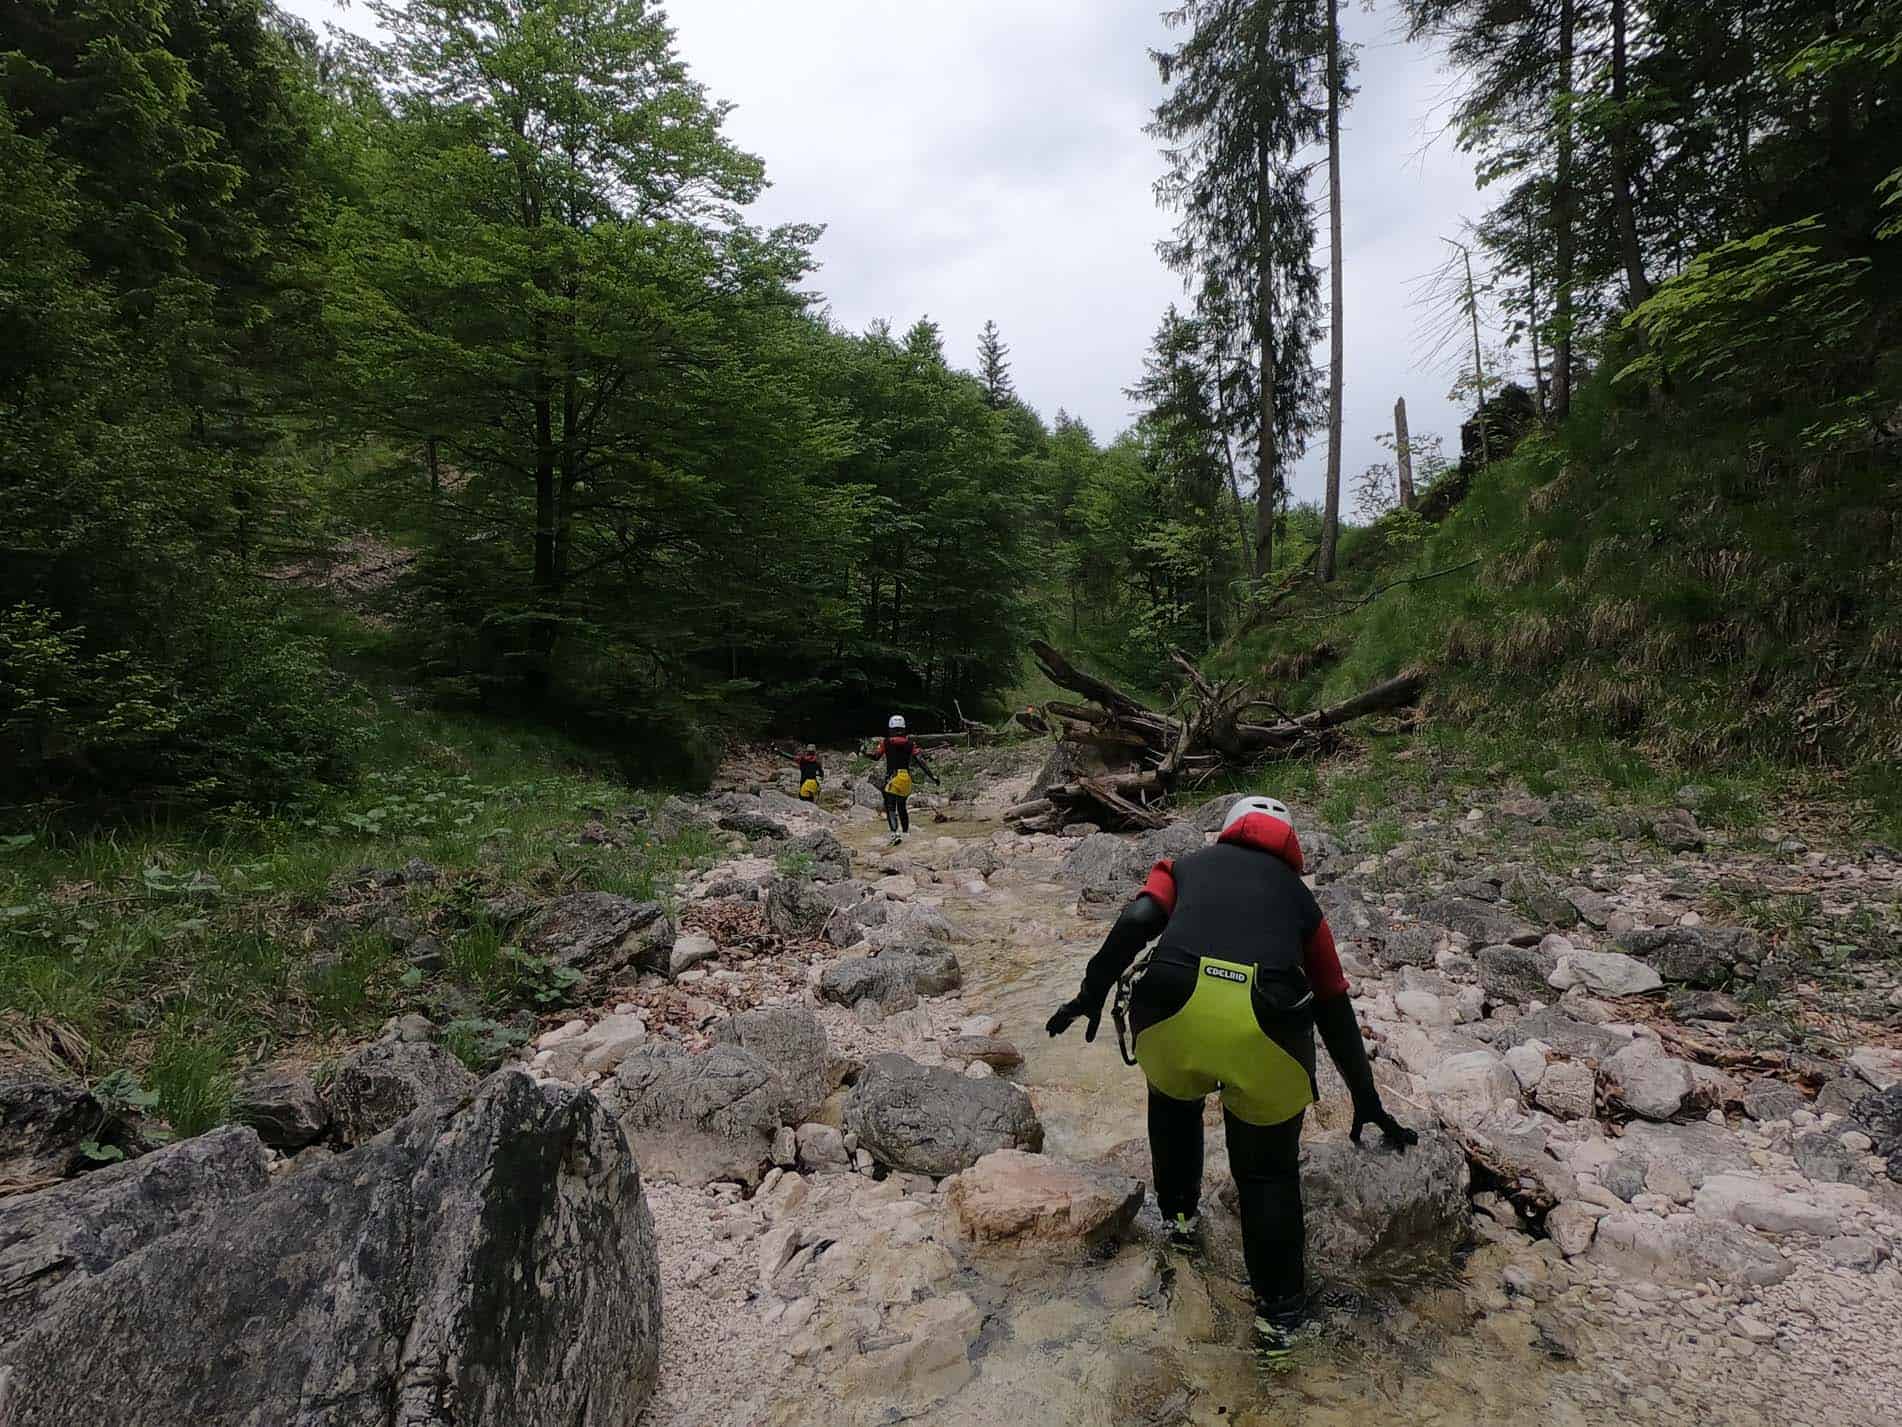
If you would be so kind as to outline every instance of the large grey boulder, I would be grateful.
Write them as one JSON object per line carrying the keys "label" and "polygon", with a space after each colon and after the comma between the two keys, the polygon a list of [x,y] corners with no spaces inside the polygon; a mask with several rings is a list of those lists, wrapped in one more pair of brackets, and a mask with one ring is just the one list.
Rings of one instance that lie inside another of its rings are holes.
{"label": "large grey boulder", "polygon": [[1875,1141],[1875,1153],[1887,1156],[1902,1148],[1902,1084],[1882,1091],[1873,1091],[1860,1098],[1851,1109],[1849,1118]]}
{"label": "large grey boulder", "polygon": [[717,819],[717,825],[720,829],[739,833],[750,838],[766,838],[778,841],[790,839],[790,829],[758,808],[721,812]]}
{"label": "large grey boulder", "polygon": [[991,843],[967,843],[954,853],[949,864],[952,869],[972,871],[987,878],[1003,866],[1003,858]]}
{"label": "large grey boulder", "polygon": [[[1742,1097],[1745,1113],[1751,1118],[1760,1122],[1782,1119],[1789,1120],[1797,1110],[1810,1108],[1809,1098],[1796,1086],[1788,1082],[1765,1076],[1756,1078],[1746,1083]],[[1902,1112],[1902,1097],[1898,1097],[1898,1110]]]}
{"label": "large grey boulder", "polygon": [[1700,1121],[1686,1124],[1669,1124],[1634,1121],[1628,1125],[1621,1145],[1621,1157],[1628,1156],[1647,1166],[1673,1170],[1696,1189],[1708,1178],[1728,1172],[1747,1172],[1752,1168],[1748,1150],[1740,1139],[1725,1128]]}
{"label": "large grey boulder", "polygon": [[651,1396],[658,1370],[660,1299],[655,1240],[638,1169],[614,1123],[591,1094],[538,1085],[520,1072],[502,1071],[465,1108],[422,1110],[370,1145],[283,1178],[271,1189],[222,1207],[66,1290],[25,1332],[0,1349],[0,1418],[11,1427],[137,1427],[164,1422],[218,1427],[444,1427],[510,1423],[632,1427]]}
{"label": "large grey boulder", "polygon": [[1502,944],[1481,947],[1475,955],[1479,979],[1493,1004],[1521,1004],[1533,1000],[1551,1000],[1547,979],[1558,965],[1556,955],[1536,947],[1519,947]]}
{"label": "large grey boulder", "polygon": [[1647,1119],[1659,1121],[1669,1120],[1696,1091],[1696,1081],[1688,1064],[1665,1053],[1656,1042],[1642,1039],[1634,1041],[1609,1059],[1603,1068],[1619,1087],[1619,1098],[1628,1108]]}
{"label": "large grey boulder", "polygon": [[696,1056],[667,1045],[647,1044],[625,1059],[602,1094],[649,1178],[698,1186],[725,1179],[756,1187],[766,1170],[776,1132],[793,1117],[794,1099],[785,1083],[763,1059],[735,1044],[719,1044]]}
{"label": "large grey boulder", "polygon": [[714,826],[712,818],[702,809],[677,796],[669,796],[652,817],[652,825],[656,836],[664,841],[672,841],[691,831],[711,832]]}
{"label": "large grey boulder", "polygon": [[336,1136],[346,1145],[363,1144],[421,1108],[458,1100],[473,1092],[478,1080],[460,1061],[436,1044],[389,1039],[365,1045],[344,1060],[326,1090],[326,1101]]}
{"label": "large grey boulder", "polygon": [[993,1078],[972,1079],[946,1068],[921,1066],[898,1054],[881,1054],[869,1061],[845,1104],[844,1125],[877,1162],[895,1170],[942,1176],[962,1171],[996,1149],[1042,1151],[1043,1127],[1027,1095],[1009,1082]]}
{"label": "large grey boulder", "polygon": [[231,1202],[263,1190],[268,1182],[267,1157],[257,1135],[249,1129],[228,1127],[33,1193],[0,1199],[0,1344],[14,1337],[64,1292],[167,1234],[190,1227]]}
{"label": "large grey boulder", "polygon": [[313,1077],[308,1071],[293,1066],[264,1068],[246,1075],[235,1090],[231,1107],[232,1118],[239,1123],[251,1126],[266,1146],[292,1153],[319,1140],[327,1129],[331,1118]]}
{"label": "large grey boulder", "polygon": [[765,917],[772,930],[784,937],[802,939],[819,937],[835,910],[834,905],[812,881],[780,875],[772,878],[768,885],[765,900]]}
{"label": "large grey boulder", "polygon": [[961,1232],[980,1244],[1012,1246],[1046,1254],[1056,1248],[1096,1246],[1123,1234],[1140,1210],[1144,1195],[1144,1183],[1099,1166],[1082,1165],[1006,1148],[989,1153],[953,1181],[948,1198]]}
{"label": "large grey boulder", "polygon": [[841,1082],[845,1066],[833,1059],[825,1031],[815,1015],[801,1007],[773,1006],[745,1010],[714,1027],[713,1035],[717,1043],[735,1045],[764,1061],[781,1080],[790,1099],[790,1123],[797,1124],[810,1120],[824,1101]]}
{"label": "large grey boulder", "polygon": [[1556,1008],[1549,1008],[1521,1016],[1508,1026],[1507,1035],[1511,1044],[1522,1044],[1537,1039],[1565,1056],[1578,1059],[1608,1059],[1630,1044],[1630,1038],[1577,1019]]}
{"label": "large grey boulder", "polygon": [[1465,896],[1427,897],[1411,909],[1421,921],[1441,926],[1465,936],[1475,945],[1509,944],[1536,945],[1542,936],[1539,930],[1505,907]]}
{"label": "large grey boulder", "polygon": [[908,951],[890,950],[875,957],[849,958],[825,968],[817,988],[820,998],[853,1008],[869,999],[886,1015],[914,1007],[921,995],[942,995],[962,985],[962,973],[954,954],[945,948],[922,944]]}
{"label": "large grey boulder", "polygon": [[603,892],[577,892],[542,905],[527,922],[522,935],[523,951],[579,972],[592,983],[632,977],[638,970],[667,974],[676,928],[660,902],[642,902]]}
{"label": "large grey boulder", "polygon": [[867,930],[864,936],[876,946],[901,950],[920,942],[943,943],[967,940],[964,934],[939,908],[913,902],[892,901],[885,903],[887,911],[882,923]]}
{"label": "large grey boulder", "polygon": [[907,958],[882,956],[850,958],[826,967],[816,990],[822,999],[851,1007],[870,1000],[885,1015],[909,1009],[919,1003],[916,983]]}
{"label": "large grey boulder", "polygon": [[1547,982],[1553,989],[1563,991],[1579,985],[1598,996],[1616,997],[1645,994],[1662,988],[1663,982],[1658,972],[1643,962],[1622,952],[1573,951],[1558,953],[1555,967]]}
{"label": "large grey boulder", "polygon": [[1649,1281],[1690,1286],[1711,1278],[1722,1284],[1766,1285],[1779,1282],[1794,1270],[1773,1245],[1749,1230],[1730,1223],[1691,1214],[1660,1218],[1650,1213],[1625,1211],[1601,1217],[1587,1257],[1594,1262]]}
{"label": "large grey boulder", "polygon": [[1458,1142],[1440,1131],[1422,1128],[1420,1142],[1401,1154],[1383,1145],[1372,1130],[1355,1146],[1343,1131],[1326,1131],[1303,1138],[1301,1153],[1308,1256],[1310,1263],[1353,1268],[1364,1276],[1409,1278],[1449,1266],[1470,1232],[1469,1167]]}
{"label": "large grey boulder", "polygon": [[842,881],[852,876],[852,860],[849,848],[829,829],[820,829],[795,838],[789,843],[789,851],[804,854],[813,859],[815,880],[824,883]]}
{"label": "large grey boulder", "polygon": [[0,1187],[44,1185],[93,1166],[79,1148],[90,1139],[117,1147],[124,1153],[136,1153],[145,1146],[137,1131],[109,1118],[82,1083],[23,1074],[0,1074]]}
{"label": "large grey boulder", "polygon": [[1744,927],[1673,927],[1632,931],[1620,939],[1620,945],[1631,954],[1646,959],[1666,982],[1716,988],[1738,978],[1753,979],[1762,960],[1762,942],[1755,932]]}
{"label": "large grey boulder", "polygon": [[1086,901],[1123,901],[1135,896],[1152,865],[1158,860],[1186,855],[1204,846],[1204,834],[1193,822],[1179,822],[1133,837],[1097,832],[1083,838],[1065,856],[1059,868],[1059,878],[1078,889]]}

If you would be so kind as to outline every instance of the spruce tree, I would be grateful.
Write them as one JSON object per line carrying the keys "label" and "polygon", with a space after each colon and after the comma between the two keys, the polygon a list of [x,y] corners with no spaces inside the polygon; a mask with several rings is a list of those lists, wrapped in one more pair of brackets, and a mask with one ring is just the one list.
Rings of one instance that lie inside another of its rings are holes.
{"label": "spruce tree", "polygon": [[1180,215],[1175,233],[1159,250],[1196,293],[1198,314],[1236,324],[1235,348],[1251,352],[1255,371],[1249,422],[1255,438],[1256,494],[1255,578],[1263,581],[1273,567],[1274,529],[1286,472],[1315,424],[1317,384],[1309,353],[1319,329],[1319,282],[1313,259],[1314,233],[1300,151],[1323,135],[1323,109],[1315,73],[1323,38],[1311,5],[1267,0],[1187,0],[1164,19],[1187,34],[1180,46],[1153,54],[1168,91],[1148,131],[1162,142],[1167,169],[1157,194]]}
{"label": "spruce tree", "polygon": [[1008,359],[1010,348],[1003,342],[995,320],[987,320],[980,334],[978,354],[979,358],[978,376],[984,387],[986,404],[993,410],[1003,409],[1016,399]]}

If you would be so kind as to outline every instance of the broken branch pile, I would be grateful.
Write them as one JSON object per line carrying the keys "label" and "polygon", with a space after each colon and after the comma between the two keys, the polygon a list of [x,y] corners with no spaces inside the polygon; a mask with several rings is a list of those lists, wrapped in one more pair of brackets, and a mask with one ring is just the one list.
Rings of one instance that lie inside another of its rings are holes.
{"label": "broken branch pile", "polygon": [[1296,716],[1284,712],[1272,700],[1241,681],[1211,681],[1180,651],[1171,656],[1186,680],[1174,709],[1165,714],[1076,666],[1062,652],[1038,640],[1029,648],[1051,681],[1086,698],[1095,706],[1049,701],[1039,711],[1060,740],[1084,754],[1083,763],[1101,768],[1047,788],[1041,797],[1011,809],[1008,816],[1028,831],[1048,831],[1081,819],[1112,829],[1161,827],[1170,820],[1157,806],[1180,787],[1193,787],[1221,773],[1246,768],[1267,759],[1300,756],[1324,749],[1339,726],[1364,715],[1411,705],[1426,685],[1426,674],[1416,670],[1389,679],[1340,704]]}

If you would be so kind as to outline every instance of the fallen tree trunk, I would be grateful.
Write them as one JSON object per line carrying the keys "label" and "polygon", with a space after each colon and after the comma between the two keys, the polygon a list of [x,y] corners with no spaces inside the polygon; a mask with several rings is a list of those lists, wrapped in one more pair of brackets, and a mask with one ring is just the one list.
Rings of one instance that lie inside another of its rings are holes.
{"label": "fallen tree trunk", "polygon": [[[1171,656],[1186,682],[1173,712],[1154,710],[1125,691],[1077,667],[1064,653],[1038,640],[1030,650],[1051,681],[1090,700],[1095,707],[1050,700],[1042,709],[1061,741],[1097,754],[1105,768],[1050,787],[1042,798],[1009,810],[1009,820],[1042,829],[1082,820],[1117,829],[1159,827],[1169,819],[1157,807],[1185,784],[1192,786],[1225,771],[1242,770],[1267,759],[1292,757],[1320,751],[1332,741],[1332,731],[1354,720],[1413,704],[1427,685],[1427,675],[1418,669],[1395,676],[1335,705],[1294,716],[1283,711],[1271,699],[1240,681],[1212,681],[1179,650]],[[1262,710],[1277,716],[1274,722],[1258,721]]]}

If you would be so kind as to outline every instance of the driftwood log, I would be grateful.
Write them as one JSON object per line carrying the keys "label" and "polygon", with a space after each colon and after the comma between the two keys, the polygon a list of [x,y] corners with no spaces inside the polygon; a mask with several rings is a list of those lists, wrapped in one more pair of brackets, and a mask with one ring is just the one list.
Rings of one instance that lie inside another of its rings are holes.
{"label": "driftwood log", "polygon": [[1285,713],[1271,699],[1242,681],[1211,681],[1181,652],[1172,655],[1184,681],[1172,712],[1160,712],[1123,690],[1077,667],[1062,651],[1036,640],[1030,650],[1050,680],[1090,701],[1087,705],[1050,700],[1041,707],[1044,720],[1060,740],[1095,754],[1106,770],[1048,787],[1041,797],[1008,810],[1007,817],[1029,830],[1051,830],[1080,819],[1116,829],[1158,827],[1170,820],[1158,805],[1179,789],[1270,759],[1309,755],[1328,746],[1332,731],[1356,718],[1413,704],[1426,686],[1426,675],[1417,669],[1386,680],[1339,704],[1296,715]]}

